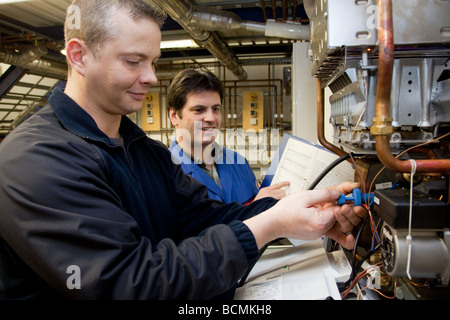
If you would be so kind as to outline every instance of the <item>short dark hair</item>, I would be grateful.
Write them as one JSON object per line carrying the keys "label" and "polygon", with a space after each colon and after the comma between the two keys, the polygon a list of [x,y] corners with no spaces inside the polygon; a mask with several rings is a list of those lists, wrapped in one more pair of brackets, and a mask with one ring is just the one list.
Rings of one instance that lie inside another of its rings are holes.
{"label": "short dark hair", "polygon": [[189,68],[191,69],[186,69],[178,73],[173,80],[169,87],[167,97],[167,101],[169,109],[174,109],[180,118],[181,116],[181,110],[186,103],[188,94],[193,93],[197,93],[207,91],[211,91],[219,93],[221,101],[222,103],[223,99],[224,91],[222,83],[218,77],[208,70],[202,69],[197,69]]}

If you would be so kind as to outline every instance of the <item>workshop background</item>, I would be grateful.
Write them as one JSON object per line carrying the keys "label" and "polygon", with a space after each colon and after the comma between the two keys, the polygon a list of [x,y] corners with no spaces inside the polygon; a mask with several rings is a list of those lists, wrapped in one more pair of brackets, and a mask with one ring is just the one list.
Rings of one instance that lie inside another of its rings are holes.
{"label": "workshop background", "polygon": [[[352,163],[355,170],[354,180],[361,183],[365,192],[375,194],[374,202],[364,204],[370,214],[360,229],[354,251],[347,255],[353,269],[351,281],[343,292],[346,297],[362,278],[359,273],[367,260],[371,266],[383,266],[378,276],[380,289],[370,297],[412,299],[449,297],[450,261],[449,173],[450,159],[450,0],[238,0],[145,0],[169,14],[162,30],[162,56],[157,65],[158,84],[150,88],[141,111],[129,116],[152,138],[170,146],[174,129],[169,121],[166,100],[167,88],[177,72],[186,68],[208,68],[223,81],[225,87],[220,142],[247,157],[258,180],[262,181],[284,136],[288,133],[319,145]],[[67,68],[64,52],[63,25],[71,0],[24,0],[20,1],[0,1],[0,141],[27,118],[44,106],[54,87],[65,87]],[[411,210],[415,212],[415,221],[411,217]],[[359,290],[362,296],[370,291]]]}

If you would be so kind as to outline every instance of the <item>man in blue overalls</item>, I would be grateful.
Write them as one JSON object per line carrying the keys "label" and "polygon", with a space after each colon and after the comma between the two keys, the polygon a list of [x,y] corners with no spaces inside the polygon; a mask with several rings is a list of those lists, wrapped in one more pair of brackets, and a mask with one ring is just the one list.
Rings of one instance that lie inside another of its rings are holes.
{"label": "man in blue overalls", "polygon": [[170,146],[173,159],[181,164],[183,171],[207,186],[210,198],[216,199],[224,203],[235,202],[247,204],[257,199],[268,196],[279,199],[285,196],[284,189],[290,182],[284,182],[268,187],[259,189],[255,176],[247,160],[237,152],[220,146],[215,140],[220,131],[221,121],[221,109],[223,98],[223,87],[221,81],[211,72],[201,69],[186,69],[179,73],[172,82],[168,92],[169,117],[176,130],[176,138]]}

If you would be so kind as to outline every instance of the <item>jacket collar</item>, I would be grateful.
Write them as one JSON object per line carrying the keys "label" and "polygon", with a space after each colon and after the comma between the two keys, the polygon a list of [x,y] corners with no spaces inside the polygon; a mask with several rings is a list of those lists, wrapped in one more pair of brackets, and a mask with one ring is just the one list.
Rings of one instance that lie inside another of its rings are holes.
{"label": "jacket collar", "polygon": [[[95,141],[102,142],[112,147],[117,145],[111,141],[111,139],[100,130],[92,117],[73,100],[69,96],[65,94],[61,88],[56,87],[49,99],[49,102],[55,113],[55,114],[65,128],[71,132],[83,138]],[[126,144],[136,139],[146,136],[144,132],[137,126],[126,116],[122,116],[121,124],[119,130]]]}
{"label": "jacket collar", "polygon": [[[182,168],[185,173],[199,180],[208,188],[210,193],[210,197],[225,202],[224,190],[222,188],[227,188],[228,193],[231,188],[231,183],[224,186],[223,182],[221,187],[215,183],[213,179],[212,179],[193,161],[191,157],[186,154],[181,148],[175,140],[174,140],[169,148],[173,157],[178,161]],[[230,180],[231,174],[231,170],[226,170],[226,166],[222,166],[227,149],[220,147],[219,149],[220,155],[217,161],[217,167],[221,181],[223,181],[222,179]],[[215,195],[213,197],[211,193]]]}
{"label": "jacket collar", "polygon": [[[185,168],[187,168],[192,165],[199,166],[203,165],[201,159],[197,159],[181,148],[177,142],[175,138],[170,145],[169,149],[177,160],[182,164],[186,165]],[[214,146],[217,156],[215,160],[215,164],[218,165],[225,163],[228,159],[225,159],[227,155],[226,153],[226,149],[221,146],[215,142],[213,142]]]}
{"label": "jacket collar", "polygon": [[182,165],[184,172],[188,174],[192,174],[196,167],[198,167],[192,160],[181,148],[176,141],[174,139],[169,149],[171,151],[172,155],[178,162],[178,163]]}

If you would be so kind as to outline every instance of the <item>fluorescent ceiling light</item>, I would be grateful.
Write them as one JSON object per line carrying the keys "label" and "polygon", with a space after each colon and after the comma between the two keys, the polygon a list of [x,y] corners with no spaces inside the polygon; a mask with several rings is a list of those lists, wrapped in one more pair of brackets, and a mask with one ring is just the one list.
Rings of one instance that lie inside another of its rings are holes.
{"label": "fluorescent ceiling light", "polygon": [[[178,40],[162,41],[161,44],[160,48],[162,49],[166,49],[171,48],[169,49],[178,48],[191,48],[200,47],[191,39],[184,39],[182,40]],[[66,51],[63,48],[60,52],[64,55],[66,55]]]}
{"label": "fluorescent ceiling light", "polygon": [[12,3],[21,2],[30,1],[28,0],[0,0],[0,4],[5,4]]}
{"label": "fluorescent ceiling light", "polygon": [[2,74],[11,66],[8,64],[0,63],[0,75],[4,75]]}
{"label": "fluorescent ceiling light", "polygon": [[176,40],[162,41],[161,44],[160,48],[162,49],[173,48],[191,48],[200,47],[191,39],[184,39],[180,40]]}

